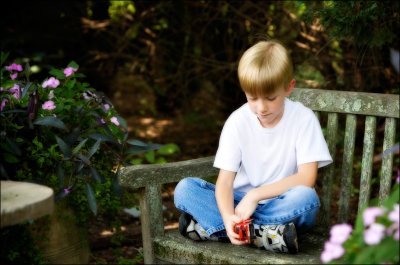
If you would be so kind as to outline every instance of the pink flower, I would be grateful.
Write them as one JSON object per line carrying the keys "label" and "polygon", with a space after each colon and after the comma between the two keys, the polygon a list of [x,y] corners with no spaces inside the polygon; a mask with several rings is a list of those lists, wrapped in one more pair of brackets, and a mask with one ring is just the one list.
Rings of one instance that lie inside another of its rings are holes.
{"label": "pink flower", "polygon": [[10,77],[13,81],[14,80],[17,78],[18,74],[16,73],[14,73],[10,75]]}
{"label": "pink flower", "polygon": [[322,253],[321,252],[321,257],[320,257],[322,262],[327,263],[333,260],[334,259],[340,258],[345,252],[344,248],[339,244],[337,244],[330,242],[326,242],[324,246],[324,249]]}
{"label": "pink flower", "polygon": [[110,121],[117,126],[121,125],[120,124],[117,118],[115,116],[111,118]]}
{"label": "pink flower", "polygon": [[396,204],[393,209],[389,214],[388,216],[389,220],[390,220],[396,223],[399,223],[400,219],[399,221],[400,217],[399,218],[400,213],[399,204]]}
{"label": "pink flower", "polygon": [[21,90],[19,86],[20,85],[14,84],[14,86],[13,87],[9,89],[9,93],[10,92],[13,94],[14,98],[18,99],[18,101],[21,97]]}
{"label": "pink flower", "polygon": [[14,63],[8,66],[6,66],[6,70],[11,72],[12,71],[16,71],[21,72],[23,70],[22,65]]}
{"label": "pink flower", "polygon": [[366,226],[370,225],[375,222],[376,217],[383,215],[385,211],[382,208],[378,207],[368,207],[370,208],[366,208],[363,213],[363,217],[364,225]]}
{"label": "pink flower", "polygon": [[380,242],[384,236],[385,232],[385,226],[381,224],[376,223],[372,223],[369,228],[364,231],[364,241],[369,245],[375,245],[379,243],[381,243]]}
{"label": "pink flower", "polygon": [[110,105],[108,104],[104,104],[102,105],[103,107],[104,112],[106,112],[110,109]]}
{"label": "pink flower", "polygon": [[44,81],[42,85],[43,87],[44,88],[49,87],[54,88],[58,87],[58,86],[60,83],[61,82],[54,77],[50,77],[49,79]]}
{"label": "pink flower", "polygon": [[341,244],[346,241],[349,237],[352,231],[352,226],[348,224],[337,224],[332,227],[330,233],[330,240],[332,243]]}
{"label": "pink flower", "polygon": [[53,101],[49,100],[49,101],[44,102],[42,106],[43,109],[46,110],[52,110],[56,108],[56,107]]}
{"label": "pink flower", "polygon": [[64,73],[66,77],[70,76],[71,75],[75,72],[77,71],[77,69],[70,67],[68,67],[64,69]]}
{"label": "pink flower", "polygon": [[4,108],[8,102],[8,99],[3,99],[0,106],[0,111],[3,111]]}

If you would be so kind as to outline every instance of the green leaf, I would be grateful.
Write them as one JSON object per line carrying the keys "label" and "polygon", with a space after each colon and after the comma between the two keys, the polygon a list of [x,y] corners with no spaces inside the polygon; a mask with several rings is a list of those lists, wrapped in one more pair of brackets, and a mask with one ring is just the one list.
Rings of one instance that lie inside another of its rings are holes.
{"label": "green leaf", "polygon": [[156,163],[155,162],[155,153],[152,149],[150,152],[149,150],[146,154],[145,152],[145,157],[148,162],[152,164]]}
{"label": "green leaf", "polygon": [[72,154],[75,154],[73,155],[77,154],[84,145],[88,139],[87,138],[83,140],[72,150]]}
{"label": "green leaf", "polygon": [[180,152],[180,148],[175,144],[171,143],[163,146],[157,151],[157,154],[162,155],[171,155]]}
{"label": "green leaf", "polygon": [[97,140],[94,145],[93,145],[89,151],[88,156],[89,159],[96,153],[100,146],[101,141],[99,140]]}
{"label": "green leaf", "polygon": [[63,187],[64,186],[64,182],[65,172],[63,167],[60,163],[59,165],[58,163],[56,172],[58,179],[58,180],[60,187]]}
{"label": "green leaf", "polygon": [[90,138],[101,141],[110,142],[118,144],[118,142],[117,142],[112,138],[106,135],[104,135],[99,133],[96,133],[89,135]]}
{"label": "green leaf", "polygon": [[116,116],[120,124],[120,126],[127,130],[128,128],[126,120],[119,116]]}
{"label": "green leaf", "polygon": [[22,154],[20,149],[18,145],[13,141],[7,137],[5,138],[6,142],[5,144],[1,144],[2,148],[3,148],[8,151],[14,155],[19,156]]}
{"label": "green leaf", "polygon": [[76,81],[74,78],[73,80],[69,80],[66,84],[66,86],[68,89],[72,89],[74,86],[76,82]]}
{"label": "green leaf", "polygon": [[4,88],[11,88],[15,83],[14,81],[10,80],[2,80],[1,86]]}
{"label": "green leaf", "polygon": [[75,69],[78,69],[79,67],[79,66],[75,61],[71,61],[67,66],[67,67],[71,67]]}
{"label": "green leaf", "polygon": [[49,74],[53,75],[58,79],[62,80],[65,79],[65,75],[64,72],[58,69],[53,69],[49,71]]}
{"label": "green leaf", "polygon": [[32,90],[34,90],[36,86],[37,85],[30,83],[32,82],[28,82],[22,91],[22,95],[21,98],[24,98],[28,92],[31,87],[32,87]]}
{"label": "green leaf", "polygon": [[39,125],[55,127],[57,128],[66,130],[67,129],[65,125],[61,120],[56,117],[52,116],[45,116],[47,117],[42,117],[35,120],[34,123],[34,124]]}
{"label": "green leaf", "polygon": [[85,156],[81,154],[77,154],[77,157],[83,162],[87,165],[90,165],[91,163],[91,161]]}
{"label": "green leaf", "polygon": [[131,145],[136,146],[146,147],[148,144],[139,140],[133,139],[135,140],[128,140],[127,143]]}
{"label": "green leaf", "polygon": [[7,59],[9,55],[9,53],[7,52],[1,52],[0,59],[0,65],[3,65],[4,63]]}
{"label": "green leaf", "polygon": [[13,155],[9,153],[4,153],[3,156],[4,154],[4,158],[7,163],[17,163],[19,162],[18,158]]}
{"label": "green leaf", "polygon": [[94,191],[93,190],[89,183],[86,183],[86,192],[88,200],[88,203],[90,208],[94,215],[97,215],[97,204]]}
{"label": "green leaf", "polygon": [[100,183],[104,183],[105,181],[105,180],[102,176],[98,174],[97,170],[93,167],[90,167],[91,174],[94,179],[98,182]]}
{"label": "green leaf", "polygon": [[130,145],[132,145],[132,147],[128,148],[126,152],[128,154],[137,154],[144,153],[148,151],[160,149],[163,145],[158,144],[154,144],[150,143],[150,144],[142,142],[143,141],[137,140],[129,140],[126,142]]}
{"label": "green leaf", "polygon": [[57,136],[55,136],[59,147],[60,147],[61,152],[63,153],[64,159],[66,159],[66,160],[71,158],[72,154],[71,148],[60,138]]}

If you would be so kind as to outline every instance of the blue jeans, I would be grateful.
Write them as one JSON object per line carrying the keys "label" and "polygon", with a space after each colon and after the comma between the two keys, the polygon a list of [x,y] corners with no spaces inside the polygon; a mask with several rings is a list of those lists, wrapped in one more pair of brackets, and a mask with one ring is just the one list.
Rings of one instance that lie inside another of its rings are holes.
{"label": "blue jeans", "polygon": [[[252,216],[253,223],[270,225],[277,224],[285,224],[293,222],[299,231],[306,230],[314,225],[317,213],[320,206],[320,202],[316,191],[312,188],[304,186],[297,186],[290,189],[286,192],[276,197],[269,200],[264,204],[259,204]],[[215,196],[215,185],[199,178],[188,177],[182,180],[177,184],[174,194],[174,201],[176,208],[191,215],[206,231],[209,235],[214,234],[219,237],[226,237],[224,224],[218,208]],[[238,204],[245,195],[245,192],[234,192],[234,207]]]}

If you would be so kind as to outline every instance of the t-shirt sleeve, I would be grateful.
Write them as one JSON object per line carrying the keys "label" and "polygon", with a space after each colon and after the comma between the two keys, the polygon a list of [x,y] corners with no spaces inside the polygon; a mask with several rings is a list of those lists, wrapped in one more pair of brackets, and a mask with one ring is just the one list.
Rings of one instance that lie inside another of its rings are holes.
{"label": "t-shirt sleeve", "polygon": [[241,162],[241,152],[239,143],[238,134],[237,128],[235,122],[235,118],[231,115],[225,123],[221,133],[218,149],[215,158],[214,163],[214,167],[234,172],[238,172]]}
{"label": "t-shirt sleeve", "polygon": [[314,113],[310,110],[308,110],[308,114],[301,127],[296,141],[296,150],[297,166],[306,163],[314,162],[318,162],[318,168],[325,166],[331,163],[332,159],[319,122]]}

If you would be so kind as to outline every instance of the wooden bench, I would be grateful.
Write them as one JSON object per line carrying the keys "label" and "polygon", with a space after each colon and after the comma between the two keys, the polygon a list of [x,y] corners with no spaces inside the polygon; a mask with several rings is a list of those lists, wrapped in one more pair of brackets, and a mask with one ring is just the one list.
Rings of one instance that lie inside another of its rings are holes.
{"label": "wooden bench", "polygon": [[[366,206],[372,197],[378,197],[381,202],[389,195],[394,173],[393,152],[387,152],[380,156],[379,154],[395,145],[396,133],[396,124],[399,118],[399,96],[395,95],[311,89],[296,89],[291,96],[293,100],[302,102],[306,106],[314,110],[323,128],[330,152],[335,161],[330,166],[320,169],[317,187],[322,205],[318,218],[318,226],[307,234],[299,235],[299,253],[295,255],[270,253],[250,246],[236,246],[228,243],[206,242],[195,242],[182,237],[177,230],[164,231],[161,190],[163,184],[177,182],[183,178],[190,176],[204,178],[217,175],[218,170],[212,167],[214,157],[208,157],[159,165],[143,165],[124,167],[119,176],[121,184],[124,188],[140,192],[140,203],[144,258],[144,263],[215,263],[254,264],[258,263],[273,264],[307,264],[320,263],[320,254],[323,248],[323,244],[328,238],[328,231],[333,222],[341,223],[348,221],[361,209]],[[361,134],[355,129],[362,130],[363,139],[355,139]]]}

